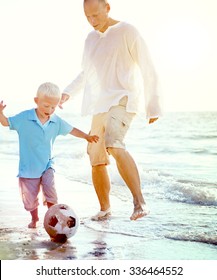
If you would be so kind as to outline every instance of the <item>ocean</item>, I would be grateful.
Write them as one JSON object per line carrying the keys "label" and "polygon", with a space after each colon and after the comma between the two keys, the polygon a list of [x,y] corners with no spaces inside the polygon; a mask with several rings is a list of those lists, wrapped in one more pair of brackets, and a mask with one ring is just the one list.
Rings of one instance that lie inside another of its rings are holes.
{"label": "ocean", "polygon": [[[127,149],[135,159],[140,173],[142,189],[145,199],[150,209],[150,215],[135,222],[129,220],[133,208],[131,194],[117,171],[114,161],[111,157],[111,163],[108,167],[111,182],[112,212],[111,220],[100,222],[91,221],[90,216],[98,212],[98,204],[87,213],[81,217],[82,223],[88,230],[93,230],[102,234],[112,234],[118,239],[129,238],[129,250],[135,249],[135,259],[192,259],[217,260],[217,154],[217,112],[170,112],[153,124],[148,125],[144,117],[138,115],[133,122],[126,139],[126,145]],[[55,141],[54,151],[56,166],[56,173],[62,175],[73,184],[79,184],[88,185],[92,190],[91,170],[86,152],[86,141],[70,136],[61,137]],[[18,154],[17,135],[6,128],[0,127],[0,157],[8,161],[18,161]],[[76,127],[88,132],[91,121],[89,117],[83,117],[72,113],[69,109],[56,112]],[[117,258],[124,258],[123,253],[128,248],[122,248],[123,252]],[[116,257],[108,250],[111,259]]]}

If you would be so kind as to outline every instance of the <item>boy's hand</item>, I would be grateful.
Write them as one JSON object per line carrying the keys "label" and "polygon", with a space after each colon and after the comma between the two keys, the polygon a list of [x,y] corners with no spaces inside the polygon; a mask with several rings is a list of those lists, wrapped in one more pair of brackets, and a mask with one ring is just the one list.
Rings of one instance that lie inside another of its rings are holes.
{"label": "boy's hand", "polygon": [[63,93],[60,101],[58,106],[59,106],[60,109],[64,109],[63,108],[62,104],[66,102],[70,97],[69,95]]}
{"label": "boy's hand", "polygon": [[150,118],[149,120],[149,124],[153,123],[159,119],[157,118]]}
{"label": "boy's hand", "polygon": [[3,101],[1,101],[0,104],[0,124],[4,126],[9,126],[9,123],[7,118],[4,114],[3,111],[6,106],[6,105],[3,104]]}
{"label": "boy's hand", "polygon": [[1,101],[0,104],[0,112],[4,112],[3,111],[6,106],[6,105],[3,104],[3,101]]}
{"label": "boy's hand", "polygon": [[97,143],[99,139],[100,138],[96,135],[88,135],[86,139],[88,142],[93,143],[93,142]]}

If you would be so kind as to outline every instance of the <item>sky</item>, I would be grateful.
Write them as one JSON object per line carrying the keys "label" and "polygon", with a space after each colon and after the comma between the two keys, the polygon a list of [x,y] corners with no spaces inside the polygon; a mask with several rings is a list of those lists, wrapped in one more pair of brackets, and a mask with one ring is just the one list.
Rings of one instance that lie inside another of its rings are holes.
{"label": "sky", "polygon": [[[165,111],[217,111],[217,31],[216,0],[110,0],[111,9],[110,16],[115,19],[126,21],[134,25],[140,32],[149,48],[157,72],[161,83],[161,92]],[[0,75],[1,83],[0,100],[4,100],[8,107],[18,108],[32,106],[34,96],[40,84],[47,81],[55,83],[63,90],[80,72],[80,68],[84,41],[88,33],[92,30],[83,13],[83,0],[0,0],[0,32],[1,36],[0,53]],[[77,107],[70,103],[73,108]]]}

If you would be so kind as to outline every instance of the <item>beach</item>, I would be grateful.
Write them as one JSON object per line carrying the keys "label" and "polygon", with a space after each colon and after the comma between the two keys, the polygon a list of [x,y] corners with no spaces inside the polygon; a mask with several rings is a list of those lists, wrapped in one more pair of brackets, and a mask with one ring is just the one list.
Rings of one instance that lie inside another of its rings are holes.
{"label": "beach", "polygon": [[[119,232],[118,223],[124,223],[126,227],[133,228],[135,223],[141,224],[145,224],[147,220],[154,219],[154,214],[135,222],[129,220],[129,216],[123,216],[123,213],[117,213],[121,207],[125,207],[124,202],[121,206],[119,201],[115,197],[111,196],[111,200],[115,215],[108,221],[96,222],[90,221],[90,216],[94,214],[99,209],[93,188],[84,184],[76,182],[73,184],[68,180],[61,176],[56,175],[60,203],[64,203],[73,207],[80,219],[80,225],[76,234],[64,243],[58,243],[51,241],[43,226],[43,219],[47,210],[42,204],[39,206],[40,220],[37,229],[28,229],[27,226],[30,220],[30,214],[23,209],[17,184],[17,178],[9,177],[7,173],[1,175],[1,176],[4,188],[1,187],[1,202],[0,211],[1,215],[0,244],[0,258],[3,260],[145,260],[143,259],[151,260],[208,259],[204,253],[201,249],[210,247],[209,251],[212,256],[216,256],[216,247],[205,244],[192,242],[178,241],[162,238],[154,238],[151,232],[147,232],[147,235],[129,234],[130,233]],[[4,164],[5,170],[12,170],[11,164],[4,159]],[[117,231],[111,229],[117,226]],[[187,245],[188,251],[185,250]]]}
{"label": "beach", "polygon": [[[19,192],[17,174],[19,157],[16,133],[1,128],[0,163],[1,176],[0,191],[0,259],[5,260],[217,260],[217,237],[216,233],[217,195],[216,173],[215,169],[216,157],[215,141],[217,137],[215,127],[216,113],[205,115],[190,114],[191,120],[191,126],[185,121],[189,119],[189,114],[179,114],[166,117],[157,125],[146,128],[140,119],[133,124],[132,130],[128,136],[127,144],[137,163],[139,169],[143,194],[150,209],[150,215],[136,221],[129,221],[133,208],[131,195],[119,175],[113,161],[108,168],[112,185],[111,194],[112,217],[106,221],[97,222],[91,221],[91,217],[99,210],[97,200],[91,179],[91,170],[86,152],[86,143],[72,137],[62,137],[55,143],[56,173],[57,191],[60,203],[68,204],[80,218],[80,225],[77,233],[64,243],[56,243],[52,241],[43,226],[43,220],[47,209],[43,206],[41,196],[39,210],[40,220],[37,229],[28,229],[27,225],[30,221],[30,215],[23,207]],[[80,118],[66,114],[65,118],[76,124],[80,123]],[[207,128],[206,132],[200,132],[201,128]],[[207,129],[208,118],[211,120]],[[175,129],[179,123],[179,130]],[[172,118],[174,123],[169,123]]]}
{"label": "beach", "polygon": [[[192,242],[188,245],[189,251],[186,252],[186,242],[158,239],[151,239],[149,235],[147,237],[135,235],[135,236],[116,232],[106,232],[109,228],[109,224],[116,219],[115,223],[118,227],[119,219],[127,225],[131,227],[135,222],[129,220],[129,217],[124,217],[120,214],[110,220],[101,222],[97,225],[89,219],[97,210],[98,205],[96,199],[95,194],[91,188],[82,184],[77,183],[73,186],[69,181],[60,176],[56,178],[61,190],[59,197],[60,202],[74,207],[81,220],[79,228],[76,234],[64,243],[58,243],[51,241],[43,226],[43,218],[47,208],[41,205],[39,206],[40,220],[37,229],[27,229],[30,218],[29,213],[24,210],[21,203],[16,178],[8,180],[8,176],[5,176],[5,190],[1,190],[1,212],[0,258],[3,260],[99,260],[151,260],[162,260],[191,259],[195,258],[195,251],[197,251],[197,259],[204,259],[204,255],[197,243]],[[147,217],[136,222],[144,224]],[[111,203],[115,205],[115,197],[112,197]],[[13,185],[6,185],[9,180]],[[180,244],[176,244],[176,249],[174,250],[174,242]],[[217,252],[213,247],[213,255]],[[114,207],[114,211],[121,206]],[[95,230],[90,227],[99,228]]]}

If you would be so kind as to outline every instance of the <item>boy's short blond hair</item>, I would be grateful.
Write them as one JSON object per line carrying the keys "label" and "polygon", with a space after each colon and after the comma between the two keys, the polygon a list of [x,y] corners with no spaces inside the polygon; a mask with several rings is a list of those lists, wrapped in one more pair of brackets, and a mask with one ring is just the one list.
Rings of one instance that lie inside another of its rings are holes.
{"label": "boy's short blond hair", "polygon": [[38,89],[37,92],[37,97],[44,97],[42,96],[52,97],[61,98],[61,95],[60,90],[58,86],[52,83],[48,82],[41,84]]}

